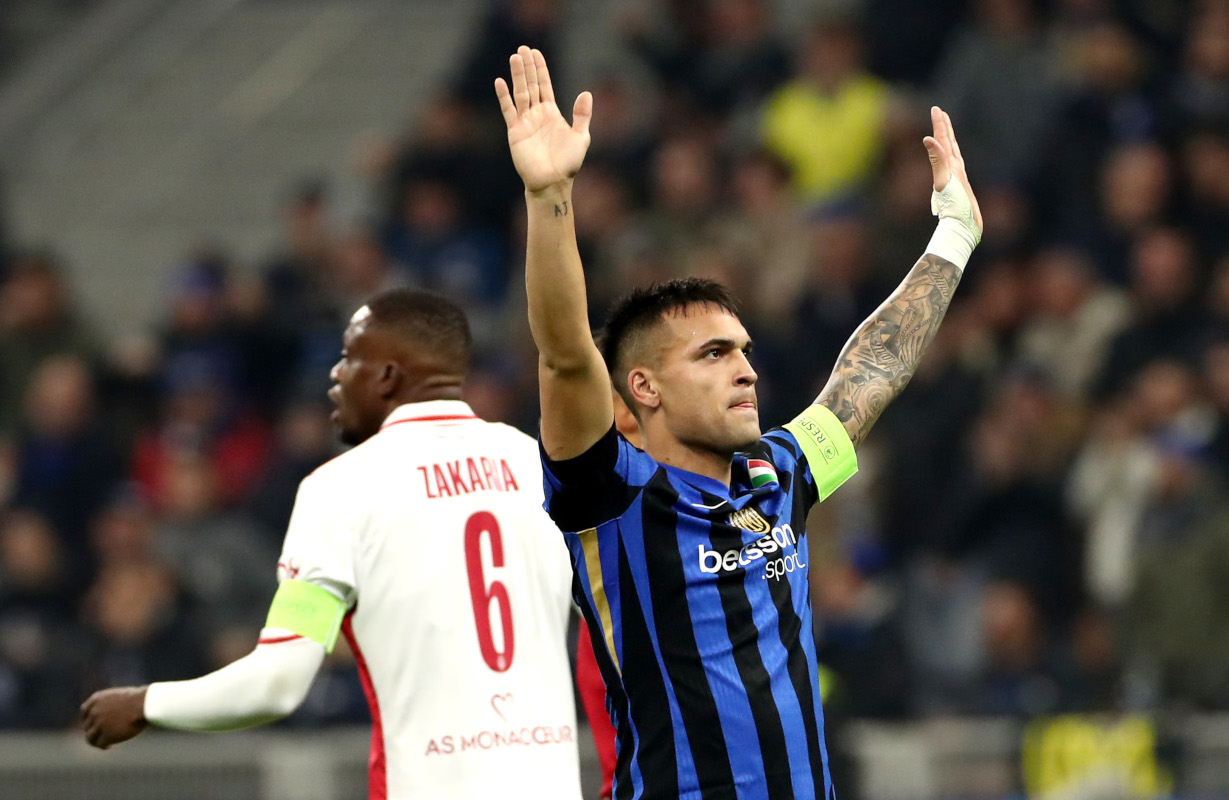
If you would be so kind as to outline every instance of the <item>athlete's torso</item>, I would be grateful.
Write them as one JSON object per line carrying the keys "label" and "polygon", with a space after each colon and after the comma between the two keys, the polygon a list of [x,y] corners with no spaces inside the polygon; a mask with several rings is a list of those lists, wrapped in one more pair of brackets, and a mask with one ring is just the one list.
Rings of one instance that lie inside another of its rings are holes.
{"label": "athlete's torso", "polygon": [[[578,490],[550,476],[547,506],[566,535],[578,571],[577,600],[587,616],[605,678],[620,742],[615,797],[824,798],[830,793],[807,579],[809,556],[804,527],[806,515],[816,499],[815,485],[790,433],[774,430],[736,464],[733,485],[660,465],[619,438],[617,464],[611,466],[604,486]],[[607,508],[585,509],[584,495],[597,492],[618,499]]]}
{"label": "athlete's torso", "polygon": [[[337,582],[351,582],[358,600],[343,629],[354,651],[374,715],[372,793],[378,795],[382,779],[389,798],[579,797],[579,779],[572,683],[566,647],[571,572],[566,551],[541,508],[541,472],[534,441],[510,427],[479,421],[463,403],[438,402],[401,407],[377,436],[321,468],[304,482],[303,491],[333,493],[345,511],[338,520],[350,553],[334,556]],[[296,555],[289,536],[283,563],[288,571],[305,570],[302,559],[322,561],[309,548]]]}

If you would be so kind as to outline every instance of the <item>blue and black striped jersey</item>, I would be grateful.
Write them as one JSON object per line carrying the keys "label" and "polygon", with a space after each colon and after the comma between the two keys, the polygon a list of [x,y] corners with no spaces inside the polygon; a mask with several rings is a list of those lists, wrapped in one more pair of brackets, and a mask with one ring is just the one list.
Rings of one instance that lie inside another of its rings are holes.
{"label": "blue and black striped jersey", "polygon": [[587,620],[607,689],[618,749],[614,795],[616,799],[701,798],[830,799],[833,795],[827,761],[807,577],[809,558],[804,522],[811,507],[856,471],[852,444],[832,412],[814,407],[785,428],[774,429],[734,460],[731,484],[658,463],[612,430],[578,458],[555,463],[544,458],[546,509],[565,534],[575,570],[573,594]]}

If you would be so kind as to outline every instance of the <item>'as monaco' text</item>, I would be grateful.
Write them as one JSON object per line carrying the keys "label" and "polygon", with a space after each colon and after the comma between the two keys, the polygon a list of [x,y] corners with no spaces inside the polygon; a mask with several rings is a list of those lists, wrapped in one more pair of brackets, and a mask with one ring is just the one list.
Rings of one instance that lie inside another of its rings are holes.
{"label": "'as monaco' text", "polygon": [[562,726],[537,726],[503,731],[485,730],[469,736],[459,735],[447,735],[431,739],[426,748],[425,756],[436,755],[448,755],[473,751],[484,751],[512,747],[525,747],[569,743],[574,741],[572,728],[566,724]]}
{"label": "'as monaco' text", "polygon": [[426,496],[432,499],[486,491],[496,491],[500,492],[519,491],[518,483],[507,461],[502,458],[497,462],[492,459],[481,457],[433,464],[429,466],[418,466],[417,471],[421,474]]}

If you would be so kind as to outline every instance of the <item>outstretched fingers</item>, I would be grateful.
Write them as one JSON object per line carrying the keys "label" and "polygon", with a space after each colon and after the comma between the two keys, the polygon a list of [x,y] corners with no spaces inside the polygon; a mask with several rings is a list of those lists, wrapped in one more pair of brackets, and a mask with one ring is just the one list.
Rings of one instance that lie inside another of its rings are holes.
{"label": "outstretched fingers", "polygon": [[509,62],[512,81],[512,94],[516,110],[520,114],[526,113],[530,105],[530,95],[527,83],[525,61],[519,52],[510,57]]}
{"label": "outstretched fingers", "polygon": [[510,128],[516,123],[519,117],[517,109],[508,86],[503,78],[496,78],[495,83],[495,89],[505,123]]}
{"label": "outstretched fingers", "polygon": [[541,102],[539,79],[533,50],[523,45],[517,49],[523,61],[530,107]]}
{"label": "outstretched fingers", "polygon": [[932,170],[932,182],[936,191],[941,191],[947,184],[951,177],[952,172],[948,164],[948,157],[942,143],[935,136],[927,136],[922,140],[927,150]]}
{"label": "outstretched fingers", "polygon": [[537,49],[532,49],[533,62],[537,77],[540,99],[543,102],[551,103],[555,102],[555,98],[552,84],[549,72],[543,53]]}
{"label": "outstretched fingers", "polygon": [[944,136],[944,145],[949,155],[951,168],[956,174],[964,175],[965,165],[954,131],[954,127],[949,114],[945,111],[941,111]]}

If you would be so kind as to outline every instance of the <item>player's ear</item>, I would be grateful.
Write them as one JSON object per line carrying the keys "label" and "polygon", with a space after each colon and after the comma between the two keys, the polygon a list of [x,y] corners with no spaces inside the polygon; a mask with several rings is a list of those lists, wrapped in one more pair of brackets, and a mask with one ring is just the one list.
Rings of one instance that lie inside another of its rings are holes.
{"label": "player's ear", "polygon": [[636,403],[654,409],[660,406],[661,400],[655,378],[651,371],[645,368],[635,368],[629,372],[627,380],[630,393]]}
{"label": "player's ear", "polygon": [[404,373],[399,364],[389,359],[382,366],[377,381],[377,387],[381,398],[387,400],[396,395],[400,388],[400,384],[404,377]]}

